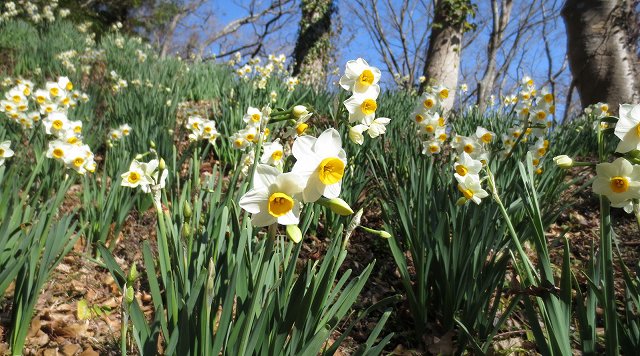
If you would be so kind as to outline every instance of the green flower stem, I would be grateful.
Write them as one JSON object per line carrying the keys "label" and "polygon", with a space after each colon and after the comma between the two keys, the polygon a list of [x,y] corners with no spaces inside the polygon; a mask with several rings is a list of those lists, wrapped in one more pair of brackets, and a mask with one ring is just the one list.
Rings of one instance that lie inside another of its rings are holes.
{"label": "green flower stem", "polygon": [[161,205],[156,207],[158,219],[159,233],[157,237],[158,247],[160,256],[159,260],[160,268],[161,273],[163,282],[167,284],[167,272],[171,262],[168,245],[167,235],[163,209]]}
{"label": "green flower stem", "polygon": [[122,305],[121,327],[120,344],[121,354],[122,356],[126,356],[127,352],[127,344],[126,346],[127,339],[128,317],[129,317],[126,308],[127,308],[124,294],[123,296]]}
{"label": "green flower stem", "polygon": [[[611,222],[610,203],[607,197],[600,195],[600,247],[601,251],[600,256],[602,264],[602,281],[604,285],[604,306],[605,328],[605,347],[607,355],[615,356],[619,354],[617,326],[617,320],[615,296],[613,266],[612,249],[612,231]],[[598,151],[600,162],[604,162],[606,158],[604,135],[602,127],[598,124]]]}
{"label": "green flower stem", "polygon": [[527,279],[526,280],[527,286],[535,285],[537,284],[533,274],[533,267],[520,242],[517,234],[504,205],[499,196],[495,184],[494,177],[487,166],[488,181],[493,199],[495,200],[499,207],[500,211],[504,218],[510,235],[514,245],[523,263]]}

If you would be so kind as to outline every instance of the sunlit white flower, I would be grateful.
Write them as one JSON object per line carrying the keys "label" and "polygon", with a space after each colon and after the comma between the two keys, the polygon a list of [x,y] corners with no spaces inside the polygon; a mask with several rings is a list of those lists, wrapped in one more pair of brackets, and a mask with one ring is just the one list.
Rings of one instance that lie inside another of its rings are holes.
{"label": "sunlit white flower", "polygon": [[640,166],[635,166],[625,159],[621,157],[610,163],[601,163],[596,166],[596,172],[597,174],[592,186],[594,193],[604,195],[610,200],[612,204],[618,204],[631,199],[636,199],[640,198]]}
{"label": "sunlit white flower", "polygon": [[297,138],[294,143],[292,149],[292,153],[297,160],[291,171],[305,178],[306,184],[303,193],[303,198],[305,202],[314,202],[322,196],[329,198],[336,198],[340,194],[342,179],[344,175],[347,161],[345,152],[342,146],[340,135],[335,129],[328,129],[317,138],[310,136],[302,136]]}
{"label": "sunlit white flower", "polygon": [[285,173],[281,173],[277,168],[267,165],[260,164],[257,168],[253,181],[254,187],[242,197],[239,203],[240,207],[252,214],[251,220],[253,225],[258,227],[270,225],[276,223],[283,225],[296,225],[299,223],[300,205],[300,196],[304,186],[304,179],[293,172]]}
{"label": "sunlit white flower", "polygon": [[133,160],[130,165],[129,170],[121,175],[122,179],[121,185],[126,187],[135,188],[139,186],[147,186],[151,184],[150,180],[146,173],[147,167],[147,163],[140,162],[136,160]]}
{"label": "sunlit white flower", "polygon": [[432,140],[423,141],[422,146],[423,144],[422,154],[425,154],[430,156],[441,152],[441,141],[437,139],[430,139]]}
{"label": "sunlit white flower", "polygon": [[212,143],[220,136],[216,128],[215,121],[213,120],[207,120],[203,122],[202,133],[202,138],[208,140]]}
{"label": "sunlit white flower", "polygon": [[486,191],[482,189],[480,182],[477,176],[467,174],[463,177],[457,178],[458,183],[457,187],[467,201],[470,200],[479,205],[481,202],[481,200],[489,195]]}
{"label": "sunlit white flower", "polygon": [[5,159],[13,156],[14,155],[14,151],[10,148],[11,142],[9,141],[4,141],[0,143],[0,165],[1,167],[4,163]]}
{"label": "sunlit white flower", "polygon": [[440,101],[437,96],[431,93],[426,92],[422,95],[421,100],[422,104],[425,110],[432,110],[436,109],[440,102]]}
{"label": "sunlit white flower", "polygon": [[349,123],[363,123],[364,119],[369,119],[375,117],[375,113],[377,109],[377,99],[380,92],[379,86],[374,85],[366,92],[361,94],[355,93],[349,99],[345,100],[344,104],[349,114]]}
{"label": "sunlit white flower", "polygon": [[473,159],[470,155],[464,152],[458,157],[458,161],[454,163],[455,175],[456,179],[460,179],[468,175],[473,175],[478,177],[483,165],[481,161]]}
{"label": "sunlit white flower", "polygon": [[490,144],[493,140],[495,137],[495,133],[492,132],[480,126],[478,126],[475,133],[476,137],[483,143],[486,144]]}
{"label": "sunlit white flower", "polygon": [[124,136],[129,136],[132,130],[131,126],[127,124],[121,124],[118,129],[122,134]]}
{"label": "sunlit white flower", "polygon": [[464,152],[472,156],[472,157],[476,155],[478,151],[483,150],[480,144],[476,138],[458,135],[456,135],[451,145],[459,153],[457,154],[461,154]]}
{"label": "sunlit white flower", "polygon": [[368,126],[364,124],[359,124],[352,127],[350,127],[348,135],[351,141],[361,146],[364,142],[364,137],[363,132],[368,129]]}
{"label": "sunlit white flower", "polygon": [[282,145],[279,141],[280,140],[276,140],[272,142],[268,142],[263,145],[263,153],[260,161],[262,164],[266,164],[278,167],[284,163],[283,156],[284,158],[284,149]]}
{"label": "sunlit white flower", "polygon": [[261,124],[263,120],[263,114],[261,110],[257,108],[253,107],[249,107],[247,110],[246,114],[244,115],[243,120],[247,125],[259,127]]}
{"label": "sunlit white flower", "polygon": [[46,117],[43,121],[44,127],[45,125],[45,130],[47,134],[56,135],[63,130],[70,128],[70,123],[67,117],[67,115],[61,112],[53,112]]}
{"label": "sunlit white flower", "polygon": [[625,153],[634,150],[640,149],[640,105],[621,104],[619,108],[619,119],[616,125],[614,133],[621,140],[616,148],[616,152]]}
{"label": "sunlit white flower", "polygon": [[350,90],[355,93],[364,93],[375,87],[381,77],[381,73],[379,69],[375,67],[369,66],[367,62],[361,58],[355,60],[351,60],[347,62],[344,75],[340,79],[340,85],[346,90]]}
{"label": "sunlit white flower", "polygon": [[87,171],[94,172],[96,167],[93,154],[90,149],[88,145],[69,145],[70,150],[64,155],[63,161],[67,167],[74,170],[79,174],[84,175]]}
{"label": "sunlit white flower", "polygon": [[[391,119],[387,118],[377,118],[368,123],[368,125],[367,132],[371,138],[375,138],[385,133],[386,131],[386,125],[388,125]],[[369,122],[365,119],[365,123]]]}

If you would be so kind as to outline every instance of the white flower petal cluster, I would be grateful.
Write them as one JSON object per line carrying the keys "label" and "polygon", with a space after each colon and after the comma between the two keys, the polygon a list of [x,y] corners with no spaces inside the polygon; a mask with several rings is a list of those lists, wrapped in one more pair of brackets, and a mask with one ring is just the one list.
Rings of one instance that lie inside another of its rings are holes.
{"label": "white flower petal cluster", "polygon": [[477,204],[480,204],[482,199],[488,196],[488,193],[482,189],[480,174],[483,168],[487,164],[489,157],[488,147],[495,137],[494,133],[482,127],[477,127],[474,135],[468,137],[457,135],[455,136],[451,145],[457,151],[458,155],[454,164],[454,176],[457,182],[457,188],[462,195],[461,201],[465,202],[472,201]]}
{"label": "white flower petal cluster", "polygon": [[297,225],[299,222],[299,217],[301,206],[301,194],[304,187],[304,182],[302,177],[292,172],[286,173],[281,173],[277,168],[267,165],[261,164],[257,167],[253,182],[253,188],[242,197],[239,203],[242,208],[252,214],[252,224],[259,227],[266,226],[276,223],[283,225]]}
{"label": "white flower petal cluster", "polygon": [[372,138],[378,137],[386,132],[386,125],[390,123],[390,118],[375,118],[378,105],[377,100],[380,93],[380,88],[378,84],[381,76],[381,72],[378,68],[370,66],[364,59],[360,58],[347,62],[344,74],[339,81],[341,87],[346,90],[352,91],[352,96],[343,102],[349,114],[349,123],[356,124],[349,130],[349,137],[354,143],[362,145],[364,141],[364,137],[363,133],[365,132]]}
{"label": "white flower petal cluster", "polygon": [[596,177],[592,185],[593,192],[597,194],[604,195],[608,198],[614,207],[625,207],[633,199],[640,199],[640,166],[632,164],[624,158],[620,157],[611,163],[601,163],[596,166]]}
{"label": "white flower petal cluster", "polygon": [[262,134],[263,141],[267,139],[271,131],[265,126],[269,121],[271,110],[267,105],[260,110],[253,107],[249,107],[246,113],[243,117],[243,121],[247,124],[244,129],[242,129],[231,136],[232,147],[239,150],[243,150],[259,142],[260,136]]}
{"label": "white flower petal cluster", "polygon": [[188,117],[187,122],[185,125],[190,132],[188,136],[189,140],[193,142],[201,140],[208,140],[212,145],[220,135],[216,128],[216,124],[214,120],[208,120],[196,115]]}
{"label": "white flower petal cluster", "polygon": [[449,94],[449,90],[443,86],[428,86],[416,105],[412,114],[412,120],[418,125],[417,134],[422,139],[422,153],[429,156],[439,154],[444,144],[448,137],[445,118],[440,114],[442,101],[448,98]]}
{"label": "white flower petal cluster", "polygon": [[[83,100],[84,94],[73,90],[73,85],[67,77],[59,77],[56,82],[46,82],[44,88],[34,88],[33,82],[23,79],[18,79],[14,81],[8,79],[2,84],[14,85],[4,95],[4,99],[0,101],[0,111],[20,125],[25,129],[30,129],[40,120],[46,133],[54,138],[48,143],[47,157],[60,161],[68,168],[73,170],[82,175],[87,172],[94,172],[96,168],[96,163],[92,152],[88,145],[82,143],[83,122],[70,120],[68,116],[68,110],[75,107],[78,99]],[[39,106],[39,110],[30,110],[31,103]]]}
{"label": "white flower petal cluster", "polygon": [[[257,226],[265,226],[277,223],[283,225],[297,225],[302,204],[315,202],[323,196],[330,199],[337,198],[340,193],[347,160],[346,154],[342,147],[340,135],[335,129],[328,129],[316,138],[308,135],[297,137],[292,145],[292,153],[296,161],[290,172],[286,173],[281,172],[282,164],[277,163],[283,159],[283,147],[278,140],[265,144],[263,153],[253,178],[253,187],[240,200],[240,206],[247,211],[252,214],[252,225]],[[247,156],[246,161],[252,161],[253,157]]]}

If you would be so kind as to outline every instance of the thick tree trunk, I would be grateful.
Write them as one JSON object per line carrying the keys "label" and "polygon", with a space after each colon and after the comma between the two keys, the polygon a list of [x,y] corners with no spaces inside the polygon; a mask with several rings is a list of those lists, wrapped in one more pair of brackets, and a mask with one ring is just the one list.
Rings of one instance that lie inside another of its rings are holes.
{"label": "thick tree trunk", "polygon": [[293,56],[295,61],[293,68],[293,75],[298,77],[302,82],[317,88],[324,86],[326,83],[328,67],[332,53],[331,45],[332,23],[332,16],[336,9],[333,0],[303,0],[301,3],[302,15],[298,37]]}
{"label": "thick tree trunk", "polygon": [[570,67],[579,96],[583,107],[599,102],[606,102],[615,115],[617,111],[620,103],[638,103],[640,99],[640,65],[634,48],[634,44],[629,35],[628,21],[632,18],[633,11],[629,1],[617,0],[568,0],[565,4],[562,13],[566,26],[568,39],[568,55]]}
{"label": "thick tree trunk", "polygon": [[443,111],[449,111],[453,107],[458,80],[461,48],[462,44],[463,26],[461,23],[452,23],[447,20],[448,10],[441,0],[436,7],[434,17],[434,24],[430,35],[428,48],[426,54],[426,59],[423,73],[426,79],[421,88],[421,92],[425,85],[442,85],[450,89],[449,96],[443,103]]}

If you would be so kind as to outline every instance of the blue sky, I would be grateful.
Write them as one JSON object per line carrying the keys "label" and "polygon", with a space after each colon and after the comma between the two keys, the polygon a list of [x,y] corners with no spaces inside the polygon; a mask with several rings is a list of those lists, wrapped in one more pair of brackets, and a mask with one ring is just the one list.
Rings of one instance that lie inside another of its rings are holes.
{"label": "blue sky", "polygon": [[[343,30],[336,42],[337,65],[342,69],[347,60],[363,57],[371,64],[383,69],[383,76],[388,78],[387,84],[392,83],[392,74],[388,72],[380,56],[375,50],[368,34],[358,22],[357,18],[351,13],[350,2],[337,0],[338,11],[343,25]],[[541,26],[533,26],[521,40],[522,46],[516,58],[509,67],[502,87],[506,96],[519,79],[526,75],[532,76],[537,83],[541,84],[547,81],[549,64],[546,55]],[[482,75],[486,61],[486,49],[491,26],[489,14],[491,9],[487,1],[474,1],[478,6],[478,16],[475,21],[478,25],[477,32],[469,36],[477,36],[462,52],[460,83],[467,83],[471,89],[475,87],[477,81]],[[542,0],[551,19],[547,23],[547,37],[553,62],[552,73],[556,72],[562,67],[566,52],[566,36],[563,22],[559,15],[560,1]],[[211,10],[216,18],[215,28],[220,28],[231,21],[246,15],[247,11],[243,8],[248,2],[237,1],[231,2],[212,0],[205,5],[205,10]],[[285,28],[269,40],[268,47],[281,49],[288,56],[292,53],[297,35],[299,16],[290,19]],[[567,68],[557,79],[557,88],[563,90],[556,93],[558,100],[558,116],[562,115],[567,88],[571,79]],[[512,13],[512,20],[506,32],[510,32],[515,28],[517,17],[522,15],[529,2],[515,1]],[[498,54],[498,63],[502,61],[506,52],[511,48],[513,41],[508,39]],[[215,45],[209,49],[215,53],[221,49]],[[534,22],[541,19],[539,12],[536,18],[529,19]],[[265,0],[262,7],[269,1]]]}

